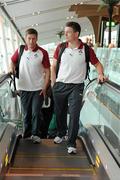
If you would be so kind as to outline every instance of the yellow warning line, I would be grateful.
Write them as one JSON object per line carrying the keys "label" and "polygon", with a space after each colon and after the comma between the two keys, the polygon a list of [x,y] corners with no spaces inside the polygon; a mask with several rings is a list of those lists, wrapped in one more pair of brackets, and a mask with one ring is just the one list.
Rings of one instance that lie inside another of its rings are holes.
{"label": "yellow warning line", "polygon": [[[46,168],[48,167],[42,168],[12,168],[14,167],[10,168],[8,173],[6,174],[9,175],[13,174],[20,175],[22,174],[20,173],[19,173],[19,170],[22,171],[23,175],[26,176],[24,175],[29,173],[27,172],[30,172],[29,175],[33,174],[33,176],[35,172],[36,175],[38,175],[38,173],[36,174],[36,171],[40,173],[42,175],[44,175],[44,170],[46,175],[46,172],[57,172],[55,173],[59,172],[61,175],[62,176],[65,170],[67,176],[69,176],[69,175],[71,171],[71,175],[73,174],[74,176],[79,175],[82,173],[93,173],[91,174],[96,175],[96,172],[94,168]],[[18,169],[18,171],[16,174],[15,172],[17,171]],[[40,172],[41,170],[42,174]],[[49,173],[48,174],[49,176]]]}
{"label": "yellow warning line", "polygon": [[72,156],[68,155],[70,156],[65,155],[67,156],[63,155],[36,155],[28,154],[30,155],[26,154],[19,154],[14,157],[19,158],[23,158],[21,157],[28,158],[74,158],[87,159],[87,157],[85,156],[71,155]]}
{"label": "yellow warning line", "polygon": [[83,171],[81,172],[85,171],[89,172],[92,171],[93,173],[93,168],[46,168],[48,167],[42,168],[35,168],[37,167],[27,168],[28,167],[23,168],[15,167],[16,168],[13,167],[9,169],[11,170],[9,171],[14,170],[29,170],[33,171],[38,170],[43,170],[47,171],[45,170],[52,171]]}

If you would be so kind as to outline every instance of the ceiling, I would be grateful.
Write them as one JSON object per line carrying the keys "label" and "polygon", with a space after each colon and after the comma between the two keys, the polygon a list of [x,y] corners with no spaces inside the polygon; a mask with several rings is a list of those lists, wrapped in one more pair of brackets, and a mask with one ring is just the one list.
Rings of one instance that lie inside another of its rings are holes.
{"label": "ceiling", "polygon": [[38,31],[39,35],[39,44],[44,45],[52,42],[56,42],[60,41],[60,38],[56,34],[62,30],[63,30],[65,23],[70,20],[75,21],[80,23],[82,29],[81,36],[92,34],[94,33],[93,30],[92,26],[90,22],[87,17],[83,17],[78,19],[76,14],[74,13],[76,12],[70,12],[69,10],[70,6],[77,3],[86,4],[100,4],[101,0],[1,0],[0,6],[4,8],[10,17],[11,21],[15,24],[18,30],[24,38],[25,29],[33,27]]}

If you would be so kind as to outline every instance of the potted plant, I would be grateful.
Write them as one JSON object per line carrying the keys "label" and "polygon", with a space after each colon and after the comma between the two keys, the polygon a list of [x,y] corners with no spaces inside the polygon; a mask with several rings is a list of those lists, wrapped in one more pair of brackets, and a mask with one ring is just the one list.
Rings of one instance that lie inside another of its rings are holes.
{"label": "potted plant", "polygon": [[58,32],[57,35],[60,39],[60,41],[63,35],[64,35],[64,31],[62,30]]}

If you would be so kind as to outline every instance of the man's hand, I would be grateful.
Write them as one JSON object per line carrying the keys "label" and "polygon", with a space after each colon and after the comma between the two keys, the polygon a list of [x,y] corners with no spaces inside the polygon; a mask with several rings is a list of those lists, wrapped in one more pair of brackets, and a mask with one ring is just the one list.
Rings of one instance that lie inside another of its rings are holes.
{"label": "man's hand", "polygon": [[9,68],[9,73],[14,74],[16,74],[16,67],[14,63],[12,61]]}
{"label": "man's hand", "polygon": [[98,83],[103,83],[108,80],[108,77],[104,76],[104,74],[99,74],[98,77]]}
{"label": "man's hand", "polygon": [[44,94],[43,95],[45,98],[46,94],[46,89],[42,89],[40,92],[40,95]]}

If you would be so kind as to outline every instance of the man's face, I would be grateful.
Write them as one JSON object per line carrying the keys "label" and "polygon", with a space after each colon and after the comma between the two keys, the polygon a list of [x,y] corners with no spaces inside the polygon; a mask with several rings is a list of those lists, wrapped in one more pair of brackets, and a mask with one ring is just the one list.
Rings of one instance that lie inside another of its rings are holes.
{"label": "man's face", "polygon": [[65,32],[64,32],[66,39],[66,41],[71,42],[77,39],[78,39],[78,32],[74,32],[73,28],[69,27],[65,27]]}
{"label": "man's face", "polygon": [[36,35],[34,34],[27,34],[25,38],[26,43],[28,47],[28,49],[34,49],[36,47],[37,39]]}

